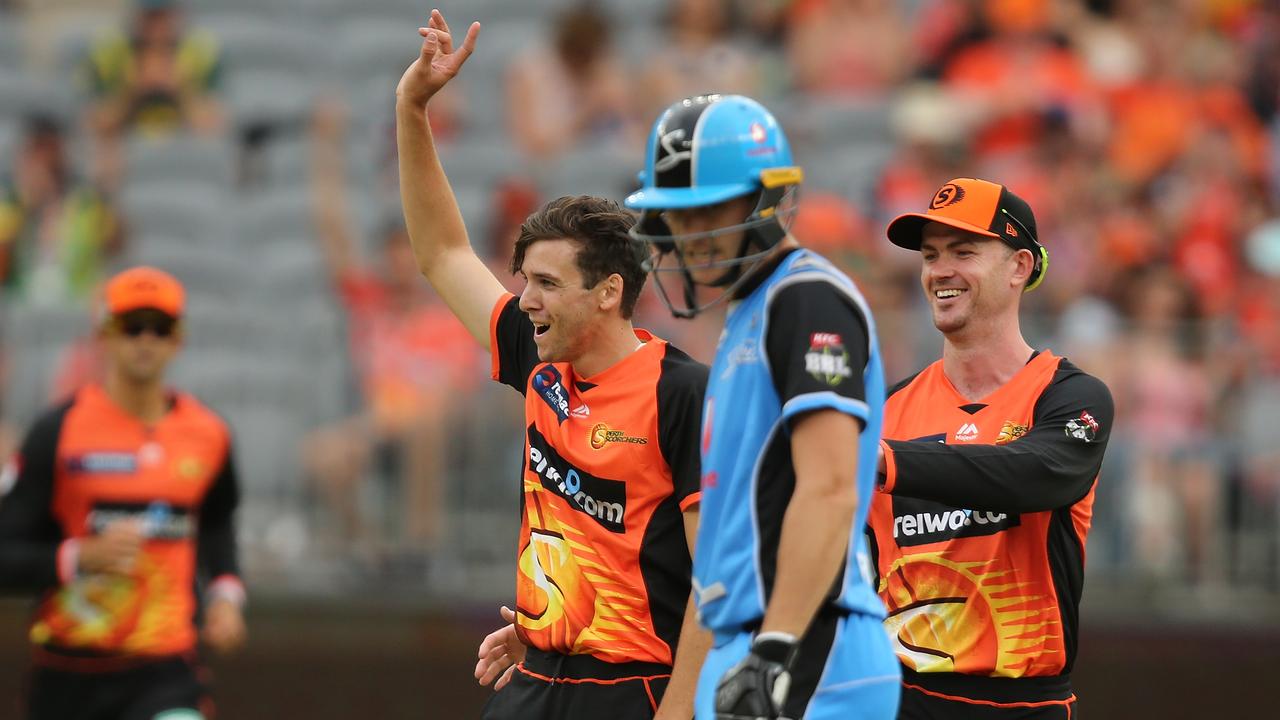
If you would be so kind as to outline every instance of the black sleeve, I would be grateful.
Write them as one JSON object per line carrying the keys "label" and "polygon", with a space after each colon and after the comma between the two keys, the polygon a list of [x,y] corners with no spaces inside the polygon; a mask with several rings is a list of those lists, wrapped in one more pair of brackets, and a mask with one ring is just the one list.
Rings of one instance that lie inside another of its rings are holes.
{"label": "black sleeve", "polygon": [[197,546],[197,562],[202,571],[210,579],[229,574],[239,576],[239,569],[233,516],[239,502],[239,483],[233,452],[229,445],[222,467],[206,494],[200,507]]}
{"label": "black sleeve", "polygon": [[700,436],[702,409],[710,369],[669,344],[657,386],[657,407],[660,450],[671,471],[677,501],[684,507],[686,500],[700,492],[701,475],[700,464]]}
{"label": "black sleeve", "polygon": [[1054,378],[1035,405],[1031,430],[1020,438],[1003,445],[964,445],[888,440],[897,472],[891,494],[913,497],[976,510],[1020,513],[1046,511],[1070,505],[1085,497],[1098,474],[1114,420],[1114,405],[1108,389],[1100,380],[1082,372],[1064,360]]}
{"label": "black sleeve", "polygon": [[494,358],[494,379],[514,388],[523,394],[526,390],[529,376],[540,362],[535,342],[533,325],[526,314],[520,310],[518,297],[511,297],[501,310],[495,324],[491,352]]}
{"label": "black sleeve", "polygon": [[39,419],[29,431],[18,453],[6,466],[0,480],[0,493],[12,478],[11,490],[0,498],[0,589],[16,592],[38,592],[60,584],[57,565],[57,553],[64,536],[62,529],[52,514],[52,507],[57,449],[63,421],[70,401]]}
{"label": "black sleeve", "polygon": [[783,405],[783,415],[789,419],[801,412],[824,407],[850,412],[865,427],[865,391],[863,374],[868,360],[869,343],[866,323],[861,311],[852,300],[832,284],[824,281],[810,281],[787,286],[771,300],[766,348],[775,388]]}

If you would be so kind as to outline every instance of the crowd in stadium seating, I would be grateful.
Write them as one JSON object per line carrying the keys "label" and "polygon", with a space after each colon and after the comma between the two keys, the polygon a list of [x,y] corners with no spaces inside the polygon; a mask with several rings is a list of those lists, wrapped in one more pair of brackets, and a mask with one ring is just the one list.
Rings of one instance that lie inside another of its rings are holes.
{"label": "crowd in stadium seating", "polygon": [[[1165,582],[1280,585],[1280,456],[1272,430],[1280,420],[1280,119],[1280,8],[1259,0],[789,0],[546,0],[442,2],[454,24],[482,20],[479,50],[430,117],[475,245],[501,266],[520,219],[540,201],[567,193],[625,194],[640,164],[644,126],[674,97],[710,90],[752,92],[780,112],[808,178],[795,234],[846,265],[877,311],[891,383],[932,357],[913,257],[883,240],[884,224],[955,175],[997,178],[1031,202],[1051,258],[1048,281],[1024,302],[1032,336],[1104,379],[1116,393],[1118,425],[1099,492],[1091,572]],[[293,0],[147,0],[109,16],[100,2],[0,3],[0,290],[4,297],[5,443],[53,387],[58,350],[89,329],[88,299],[104,268],[140,261],[166,265],[193,287],[190,341],[200,351],[179,377],[227,413],[246,444],[246,463],[259,484],[261,542],[288,558],[306,539],[338,545],[390,524],[399,528],[382,541],[438,548],[444,503],[449,518],[510,519],[508,426],[459,422],[461,409],[493,404],[482,388],[488,365],[413,271],[398,225],[391,88],[414,51],[420,2]],[[661,334],[709,360],[718,319],[676,323],[647,292],[637,315]],[[385,512],[368,511],[370,477],[385,485]],[[272,531],[274,521],[295,515],[306,533]]]}

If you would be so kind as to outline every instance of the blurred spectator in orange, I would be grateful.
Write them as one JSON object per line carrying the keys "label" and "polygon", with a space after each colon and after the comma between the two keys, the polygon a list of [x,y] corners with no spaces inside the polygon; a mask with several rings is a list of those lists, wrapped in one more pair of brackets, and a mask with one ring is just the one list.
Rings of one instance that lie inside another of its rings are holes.
{"label": "blurred spectator in orange", "polygon": [[1194,22],[1195,17],[1160,3],[1132,3],[1128,25],[1136,33],[1143,51],[1143,69],[1138,79],[1111,92],[1110,111],[1115,123],[1110,142],[1109,158],[1118,176],[1132,183],[1146,183],[1168,169],[1183,153],[1211,134],[1220,134],[1228,141],[1224,149],[1232,161],[1254,178],[1265,173],[1267,139],[1242,90],[1244,64],[1240,51],[1225,37]]}
{"label": "blurred spectator in orange", "polygon": [[491,194],[491,219],[486,246],[489,250],[486,262],[496,277],[502,278],[511,275],[509,267],[510,258],[522,224],[543,203],[536,186],[531,180],[513,176],[500,180]]}
{"label": "blurred spectator in orange", "polygon": [[6,300],[46,304],[88,300],[102,278],[107,263],[121,251],[123,234],[120,220],[104,193],[76,177],[67,153],[61,123],[49,116],[28,117],[23,136],[9,171],[0,176],[0,287]]}
{"label": "blurred spectator in orange", "polygon": [[892,0],[798,0],[790,5],[787,41],[787,52],[796,88],[816,96],[850,96],[881,97],[890,92],[911,69],[911,46],[900,4]]}
{"label": "blurred spectator in orange", "polygon": [[[357,260],[345,205],[345,185],[340,138],[343,121],[327,107],[318,112],[313,135],[313,203],[315,224],[336,291],[347,309],[351,351],[366,405],[358,415],[317,431],[307,440],[304,461],[329,509],[337,515],[346,540],[379,544],[391,542],[414,551],[434,549],[443,532],[444,488],[443,460],[448,447],[449,428],[444,421],[475,386],[475,366],[484,364],[465,329],[420,279],[411,248],[401,224],[390,225],[381,233],[379,263],[368,268]],[[391,532],[372,532],[361,502],[361,489],[371,476],[379,480],[386,510],[376,525]]]}
{"label": "blurred spectator in orange", "polygon": [[1137,556],[1144,566],[1158,574],[1170,576],[1185,568],[1189,582],[1211,580],[1222,565],[1211,544],[1220,530],[1222,483],[1213,440],[1218,391],[1203,362],[1204,340],[1193,291],[1166,265],[1151,265],[1134,272],[1127,281],[1124,304],[1131,327],[1118,355],[1117,414],[1132,453],[1131,521],[1136,530]]}
{"label": "blurred spectator in orange", "polygon": [[550,46],[534,47],[516,57],[509,68],[506,86],[508,125],[519,148],[532,157],[550,156],[581,143],[630,143],[637,132],[627,79],[614,50],[612,24],[597,2],[587,1],[570,6],[556,16]]}
{"label": "blurred spectator in orange", "polygon": [[84,79],[95,98],[89,113],[89,122],[101,144],[100,172],[107,181],[114,182],[119,179],[120,165],[118,140],[126,132],[169,132],[183,127],[200,131],[217,131],[224,125],[224,112],[214,94],[219,82],[222,68],[219,46],[215,38],[207,33],[189,30],[177,0],[138,0],[126,30],[111,32],[96,40],[91,47],[83,69]]}
{"label": "blurred spectator in orange", "polygon": [[991,35],[956,52],[945,65],[942,74],[944,85],[961,100],[978,108],[981,119],[973,146],[980,156],[1029,150],[1040,137],[1046,122],[1064,122],[1072,124],[1096,112],[1095,89],[1079,57],[1064,45],[1051,27],[1048,0],[987,0],[983,3],[985,19]]}
{"label": "blurred spectator in orange", "polygon": [[755,95],[760,80],[758,67],[753,60],[734,40],[731,33],[729,3],[725,0],[670,0],[660,34],[663,44],[648,54],[642,82],[642,116],[653,117],[677,98],[713,92]]}

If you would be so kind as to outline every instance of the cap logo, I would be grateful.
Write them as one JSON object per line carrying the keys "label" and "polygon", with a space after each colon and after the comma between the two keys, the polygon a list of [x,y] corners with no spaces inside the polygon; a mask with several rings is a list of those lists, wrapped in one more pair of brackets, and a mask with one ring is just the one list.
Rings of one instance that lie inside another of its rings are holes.
{"label": "cap logo", "polygon": [[929,206],[931,210],[938,210],[962,200],[966,194],[963,188],[952,183],[949,183],[942,186],[935,195]]}
{"label": "cap logo", "polygon": [[759,122],[752,122],[749,129],[751,139],[756,143],[761,144],[765,142],[767,138],[767,133],[764,127]]}
{"label": "cap logo", "polygon": [[1006,222],[1005,234],[1011,237],[1019,237],[1018,232],[1010,222]]}

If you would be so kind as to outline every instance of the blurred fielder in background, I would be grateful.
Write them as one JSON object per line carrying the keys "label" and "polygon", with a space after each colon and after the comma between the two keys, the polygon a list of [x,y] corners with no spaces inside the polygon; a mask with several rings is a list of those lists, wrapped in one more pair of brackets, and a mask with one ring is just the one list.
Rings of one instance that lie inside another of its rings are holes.
{"label": "blurred fielder in background", "polygon": [[[703,506],[694,572],[699,620],[715,633],[715,645],[703,666],[696,700],[698,720],[764,718],[892,718],[897,707],[899,674],[881,623],[885,612],[870,583],[863,528],[872,492],[884,388],[873,318],[854,282],[822,257],[801,247],[787,231],[802,178],[782,129],[765,107],[746,97],[710,95],[678,101],[658,117],[649,140],[642,189],[627,198],[626,205],[644,211],[634,234],[652,249],[648,262],[661,295],[676,316],[691,317],[719,302],[731,302],[709,380],[703,420]],[[664,280],[674,277],[680,296],[673,302]]]}
{"label": "blurred fielder in background", "polygon": [[0,480],[0,536],[0,585],[4,590],[42,593],[29,635],[34,647],[27,713],[30,720],[71,720],[99,718],[183,720],[208,716],[211,705],[196,655],[197,580],[206,579],[203,639],[219,653],[237,649],[246,639],[233,520],[239,493],[229,431],[223,421],[192,396],[166,388],[163,374],[181,346],[184,290],[174,277],[150,267],[135,267],[114,277],[106,286],[106,316],[100,331],[108,363],[105,383],[88,385],[37,420]]}
{"label": "blurred fielder in background", "polygon": [[900,718],[1071,719],[1077,714],[1069,676],[1075,657],[1086,538],[1091,520],[1095,484],[1112,428],[1114,408],[1106,385],[1048,350],[1034,350],[1022,337],[1018,314],[1021,296],[1044,280],[1049,254],[1038,242],[1035,217],[1029,205],[1001,184],[960,177],[939,188],[925,213],[907,213],[891,222],[886,233],[893,244],[922,253],[921,284],[944,342],[943,358],[893,388],[887,401],[880,467],[882,482],[870,518],[881,593],[890,613],[886,622],[905,672]]}
{"label": "blurred fielder in background", "polygon": [[480,24],[473,24],[457,51],[441,13],[433,11],[419,57],[404,74],[397,90],[397,121],[402,200],[407,226],[421,271],[479,343],[492,353],[492,378],[525,394],[526,437],[515,612],[501,608],[508,625],[483,640],[475,674],[482,684],[498,681],[482,716],[491,719],[690,718],[696,674],[710,639],[694,624],[689,579],[699,500],[698,422],[707,369],[661,339],[632,326],[631,317],[646,275],[628,234],[635,219],[613,201],[583,196],[555,199],[530,216],[521,229],[510,265],[527,283],[519,299],[508,292],[475,253],[435,149],[427,119],[428,101],[454,77],[475,46]]}

